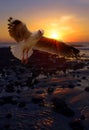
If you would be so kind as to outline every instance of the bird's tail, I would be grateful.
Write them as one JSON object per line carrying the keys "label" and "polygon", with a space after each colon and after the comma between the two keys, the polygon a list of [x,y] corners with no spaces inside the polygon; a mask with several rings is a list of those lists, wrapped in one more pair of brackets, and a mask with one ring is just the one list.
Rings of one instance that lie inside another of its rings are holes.
{"label": "bird's tail", "polygon": [[[18,45],[12,46],[11,47],[11,51],[12,53],[17,59],[22,60],[23,52],[23,48],[21,44]],[[28,57],[30,57],[32,55],[33,51],[32,48],[28,53]],[[26,53],[24,57],[26,60]]]}

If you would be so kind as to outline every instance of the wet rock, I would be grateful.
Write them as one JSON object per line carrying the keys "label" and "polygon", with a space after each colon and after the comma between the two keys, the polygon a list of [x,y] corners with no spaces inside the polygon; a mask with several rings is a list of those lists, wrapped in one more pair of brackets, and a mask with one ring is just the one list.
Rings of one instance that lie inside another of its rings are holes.
{"label": "wet rock", "polygon": [[76,86],[73,84],[69,84],[68,87],[70,88],[74,88]]}
{"label": "wet rock", "polygon": [[83,120],[85,120],[85,116],[83,115],[81,115],[80,119]]}
{"label": "wet rock", "polygon": [[50,94],[52,94],[54,90],[54,88],[52,87],[48,87],[47,92]]}
{"label": "wet rock", "polygon": [[0,106],[5,104],[5,103],[1,97],[0,102]]}
{"label": "wet rock", "polygon": [[81,78],[84,80],[86,80],[86,77],[84,76]]}
{"label": "wet rock", "polygon": [[36,94],[43,94],[45,92],[43,90],[40,90],[36,91]]}
{"label": "wet rock", "polygon": [[21,93],[21,90],[19,89],[18,88],[16,92],[18,93]]}
{"label": "wet rock", "polygon": [[4,128],[6,129],[4,130],[10,130],[10,124],[5,124]]}
{"label": "wet rock", "polygon": [[81,121],[82,120],[76,119],[75,120],[70,122],[69,124],[72,129],[73,130],[85,130],[85,129]]}
{"label": "wet rock", "polygon": [[17,104],[17,100],[14,100],[12,96],[4,96],[5,97],[2,97],[3,102],[4,100],[4,104],[9,104],[16,105]]}
{"label": "wet rock", "polygon": [[32,97],[32,102],[38,104],[40,104],[44,102],[44,98],[40,96],[34,96],[36,97]]}
{"label": "wet rock", "polygon": [[26,102],[22,101],[24,102],[20,102],[18,105],[18,107],[21,107],[22,108],[26,106]]}
{"label": "wet rock", "polygon": [[75,113],[74,112],[70,107],[69,109],[69,107],[63,99],[55,98],[53,98],[52,101],[54,106],[53,109],[54,111],[59,113],[67,117],[73,117]]}
{"label": "wet rock", "polygon": [[86,86],[85,91],[89,92],[89,87],[87,87]]}
{"label": "wet rock", "polygon": [[32,79],[34,78],[30,77],[29,77],[26,82],[26,84],[29,88],[32,84]]}
{"label": "wet rock", "polygon": [[81,84],[77,84],[77,86],[81,86]]}
{"label": "wet rock", "polygon": [[5,89],[5,91],[9,93],[13,93],[15,90],[15,89],[13,85],[14,84],[8,84]]}
{"label": "wet rock", "polygon": [[9,118],[7,119],[12,118],[12,114],[10,113],[9,112],[6,116],[6,118]]}
{"label": "wet rock", "polygon": [[38,84],[40,82],[36,79],[34,79],[33,84]]}
{"label": "wet rock", "polygon": [[78,82],[81,82],[80,78],[79,80],[78,78]]}
{"label": "wet rock", "polygon": [[14,85],[15,83],[15,87],[16,86],[20,85],[20,82],[19,81],[15,81]]}

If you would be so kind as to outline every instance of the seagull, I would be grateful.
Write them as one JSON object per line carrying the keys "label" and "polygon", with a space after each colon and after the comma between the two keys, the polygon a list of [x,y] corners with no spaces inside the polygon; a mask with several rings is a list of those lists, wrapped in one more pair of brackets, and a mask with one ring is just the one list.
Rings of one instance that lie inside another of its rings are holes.
{"label": "seagull", "polygon": [[11,17],[9,17],[8,22],[8,31],[10,36],[15,40],[17,44],[16,44],[13,46],[11,46],[11,51],[14,56],[20,60],[22,61],[20,62],[27,64],[28,62],[29,57],[33,54],[33,50],[37,50],[44,51],[48,53],[55,54],[59,56],[68,57],[73,57],[71,58],[75,57],[77,58],[79,54],[79,50],[61,41],[56,40],[51,38],[48,38],[43,36],[44,32],[44,30],[38,30],[34,32],[33,32],[29,30],[28,29],[25,23],[24,24],[21,20],[15,19]]}

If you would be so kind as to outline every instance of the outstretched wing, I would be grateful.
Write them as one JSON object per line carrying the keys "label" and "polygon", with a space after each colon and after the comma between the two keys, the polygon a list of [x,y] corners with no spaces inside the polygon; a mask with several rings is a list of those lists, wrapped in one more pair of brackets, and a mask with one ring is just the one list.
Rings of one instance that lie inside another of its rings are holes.
{"label": "outstretched wing", "polygon": [[27,37],[30,37],[31,33],[27,28],[25,24],[21,21],[16,19],[15,21],[11,16],[8,20],[9,24],[8,22],[8,29],[10,36],[14,38],[17,42],[20,42],[29,38]]}
{"label": "outstretched wing", "polygon": [[58,56],[71,57],[78,57],[79,53],[79,50],[71,46],[66,44],[66,43],[59,41],[57,41],[57,40],[44,37],[42,37],[37,43],[35,46],[35,50],[36,49],[50,53],[60,55]]}

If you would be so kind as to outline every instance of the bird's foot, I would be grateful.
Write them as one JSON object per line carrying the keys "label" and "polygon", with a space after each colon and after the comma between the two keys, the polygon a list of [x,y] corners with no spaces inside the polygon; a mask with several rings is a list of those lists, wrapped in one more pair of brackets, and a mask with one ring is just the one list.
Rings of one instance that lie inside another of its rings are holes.
{"label": "bird's foot", "polygon": [[28,59],[25,59],[25,64],[28,64]]}
{"label": "bird's foot", "polygon": [[21,61],[21,63],[24,63],[24,58],[22,58]]}
{"label": "bird's foot", "polygon": [[22,59],[21,62],[23,64],[27,64],[28,63],[28,59]]}

